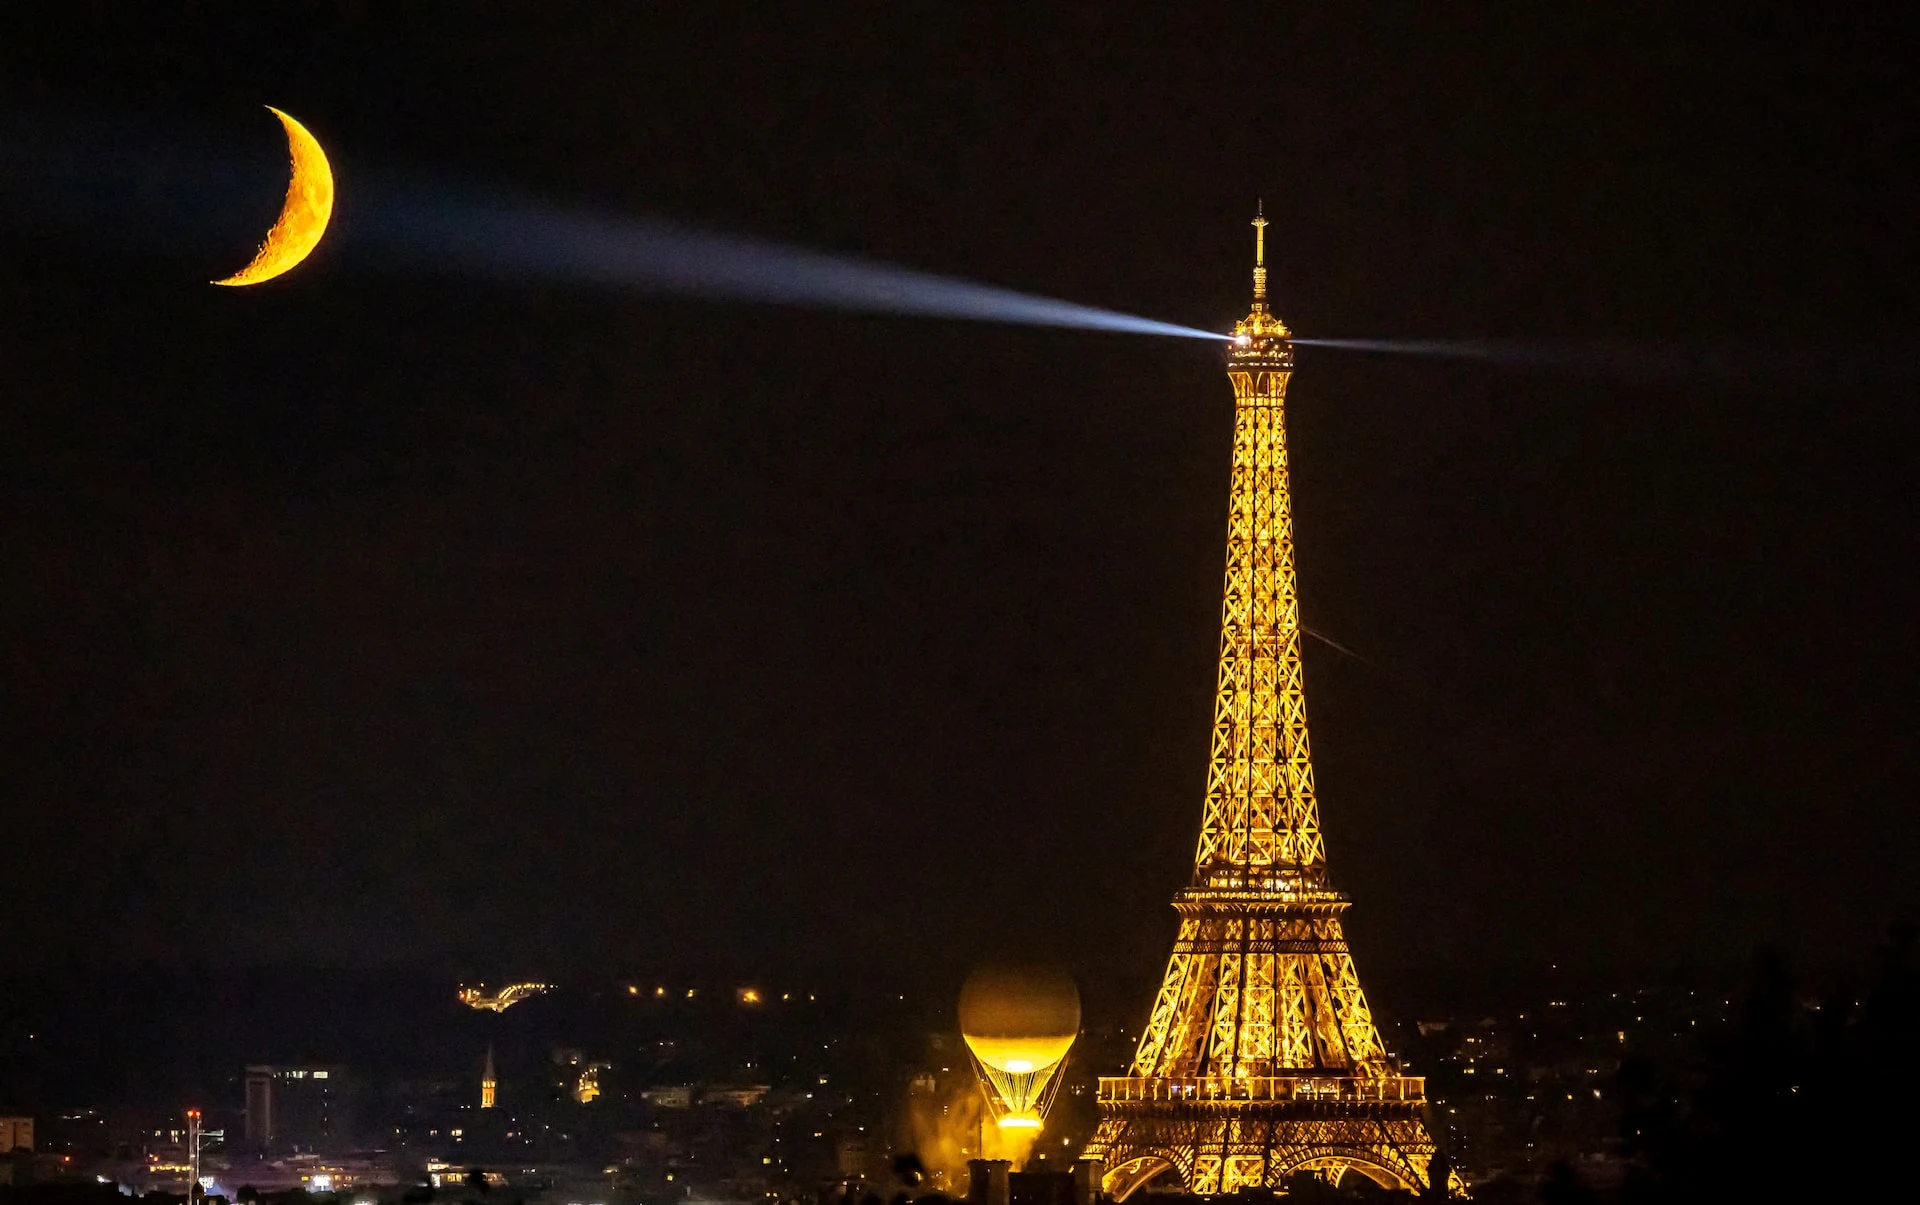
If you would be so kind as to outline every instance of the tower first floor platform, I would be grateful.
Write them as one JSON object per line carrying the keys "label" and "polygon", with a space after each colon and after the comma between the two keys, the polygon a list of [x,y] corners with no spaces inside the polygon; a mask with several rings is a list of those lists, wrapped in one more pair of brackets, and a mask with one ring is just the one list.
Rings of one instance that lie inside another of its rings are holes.
{"label": "tower first floor platform", "polygon": [[1308,1172],[1334,1183],[1355,1172],[1391,1189],[1424,1190],[1435,1149],[1424,1123],[1422,1080],[1410,1076],[1369,1079],[1321,1076],[1191,1078],[1129,1077],[1102,1078],[1099,1089],[1101,1124],[1083,1156],[1105,1164],[1104,1190],[1121,1201],[1162,1172],[1172,1168],[1195,1195],[1216,1195],[1247,1187],[1284,1188],[1295,1176]]}

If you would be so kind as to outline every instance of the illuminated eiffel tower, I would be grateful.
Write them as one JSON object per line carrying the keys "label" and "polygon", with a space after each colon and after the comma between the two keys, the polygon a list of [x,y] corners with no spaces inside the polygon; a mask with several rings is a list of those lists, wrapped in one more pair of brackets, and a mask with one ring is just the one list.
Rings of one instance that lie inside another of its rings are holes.
{"label": "illuminated eiffel tower", "polygon": [[1173,900],[1181,927],[1129,1076],[1100,1079],[1101,1123],[1083,1157],[1105,1162],[1104,1190],[1120,1201],[1170,1167],[1195,1195],[1223,1194],[1245,1186],[1281,1187],[1303,1171],[1334,1181],[1354,1171],[1391,1188],[1423,1189],[1435,1148],[1425,1124],[1423,1079],[1401,1076],[1382,1046],[1343,934],[1341,917],[1350,900],[1329,886],[1309,756],[1283,401],[1293,364],[1289,329],[1267,309],[1263,216],[1258,216],[1252,313],[1235,327],[1226,365],[1237,399],[1219,676],[1206,799],[1193,879]]}

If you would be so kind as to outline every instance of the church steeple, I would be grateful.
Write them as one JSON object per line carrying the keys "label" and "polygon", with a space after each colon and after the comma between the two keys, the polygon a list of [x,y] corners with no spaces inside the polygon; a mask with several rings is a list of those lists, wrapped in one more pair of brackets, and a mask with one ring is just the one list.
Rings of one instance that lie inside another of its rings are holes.
{"label": "church steeple", "polygon": [[480,1109],[490,1109],[494,1107],[497,1087],[493,1048],[490,1043],[487,1048],[481,1084],[481,1096]]}

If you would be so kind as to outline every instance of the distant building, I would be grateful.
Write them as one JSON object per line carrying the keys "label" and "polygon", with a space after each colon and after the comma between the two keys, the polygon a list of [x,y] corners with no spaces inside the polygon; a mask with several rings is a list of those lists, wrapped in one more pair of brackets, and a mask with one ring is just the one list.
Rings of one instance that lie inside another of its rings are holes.
{"label": "distant building", "polygon": [[342,1067],[253,1065],[246,1068],[244,1133],[249,1146],[312,1151],[339,1148],[353,1140],[347,1083]]}
{"label": "distant building", "polygon": [[493,1053],[493,1049],[490,1044],[487,1049],[482,1075],[480,1109],[490,1109],[495,1107],[497,1084]]}
{"label": "distant building", "polygon": [[589,1063],[580,1071],[573,1089],[573,1097],[578,1103],[585,1104],[591,1102],[601,1094],[599,1079],[599,1073],[606,1065],[599,1063]]}
{"label": "distant building", "polygon": [[870,1152],[868,1141],[864,1136],[845,1135],[835,1141],[834,1152],[835,1166],[838,1177],[844,1180],[864,1179],[868,1172]]}
{"label": "distant building", "polygon": [[610,1064],[603,1062],[588,1062],[582,1050],[570,1047],[557,1047],[552,1052],[551,1058],[554,1065],[572,1071],[572,1082],[567,1089],[575,1101],[582,1104],[588,1103],[602,1095],[600,1072],[609,1068]]}
{"label": "distant building", "polygon": [[0,1117],[0,1154],[22,1151],[32,1152],[35,1148],[34,1121],[31,1117],[16,1116]]}
{"label": "distant building", "polygon": [[693,1089],[691,1085],[659,1085],[644,1090],[641,1094],[643,1101],[657,1108],[676,1109],[686,1109],[691,1107],[693,1102]]}
{"label": "distant building", "polygon": [[432,1158],[425,1166],[429,1185],[435,1189],[455,1190],[469,1186],[480,1187],[473,1182],[476,1175],[485,1181],[485,1186],[481,1191],[507,1186],[508,1181],[503,1172],[488,1171]]}
{"label": "distant building", "polygon": [[705,1089],[701,1096],[702,1103],[731,1108],[749,1108],[761,1102],[771,1089],[767,1084],[742,1084],[738,1085],[714,1085]]}
{"label": "distant building", "polygon": [[969,1160],[969,1189],[964,1199],[965,1205],[1093,1205],[1101,1199],[1100,1188],[1103,1166],[1097,1161],[1079,1160],[1069,1172],[1013,1172],[1007,1160]]}

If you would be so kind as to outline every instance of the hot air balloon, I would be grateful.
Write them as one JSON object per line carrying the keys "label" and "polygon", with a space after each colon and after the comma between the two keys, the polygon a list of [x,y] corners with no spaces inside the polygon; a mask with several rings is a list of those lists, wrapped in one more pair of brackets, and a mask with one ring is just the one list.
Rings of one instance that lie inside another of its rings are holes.
{"label": "hot air balloon", "polygon": [[1057,968],[991,967],[977,968],[965,982],[958,1002],[961,1033],[973,1055],[990,1110],[1000,1128],[1039,1130],[1059,1082],[1058,1072],[1079,1030],[1080,1000],[1072,978]]}

